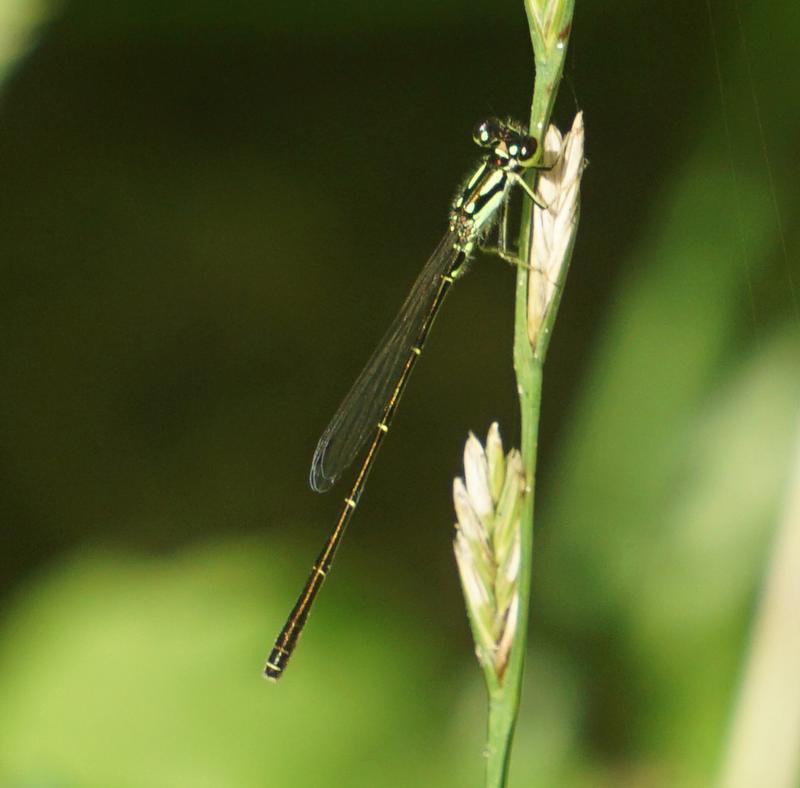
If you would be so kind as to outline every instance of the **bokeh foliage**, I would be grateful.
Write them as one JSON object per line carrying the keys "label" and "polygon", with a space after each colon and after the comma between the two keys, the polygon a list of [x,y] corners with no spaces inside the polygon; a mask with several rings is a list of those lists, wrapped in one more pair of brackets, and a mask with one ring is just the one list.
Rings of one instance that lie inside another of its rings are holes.
{"label": "bokeh foliage", "polygon": [[[315,441],[443,228],[447,202],[475,153],[468,139],[472,123],[486,113],[525,115],[532,77],[522,3],[462,3],[351,4],[65,3],[53,10],[33,49],[7,73],[0,100],[1,454],[0,785],[39,786],[480,785],[483,702],[451,555],[449,488],[468,428],[481,432],[496,418],[510,444],[517,424],[511,367],[512,271],[491,259],[478,259],[443,311],[335,569],[286,678],[275,688],[258,678],[261,663],[338,504],[306,490],[306,469]],[[546,370],[531,656],[511,784],[551,786],[706,786],[716,771],[769,544],[785,490],[800,395],[800,337],[796,165],[800,128],[792,63],[800,21],[783,3],[740,9],[727,1],[579,4],[559,116],[563,125],[578,103],[586,114],[588,159],[579,242]]]}

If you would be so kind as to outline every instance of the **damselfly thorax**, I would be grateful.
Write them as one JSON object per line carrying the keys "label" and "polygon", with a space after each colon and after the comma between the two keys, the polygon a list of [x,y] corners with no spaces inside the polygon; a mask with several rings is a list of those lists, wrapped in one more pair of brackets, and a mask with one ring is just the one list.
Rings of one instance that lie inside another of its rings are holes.
{"label": "damselfly thorax", "polygon": [[519,173],[533,165],[537,149],[536,139],[526,135],[521,128],[494,120],[489,120],[477,125],[473,135],[474,141],[483,147],[489,147],[490,151],[472,175],[453,204],[450,215],[450,230],[457,232],[459,243],[468,255],[472,253],[476,244],[495,223],[500,209],[505,206],[511,186],[519,184],[533,200],[533,195]]}

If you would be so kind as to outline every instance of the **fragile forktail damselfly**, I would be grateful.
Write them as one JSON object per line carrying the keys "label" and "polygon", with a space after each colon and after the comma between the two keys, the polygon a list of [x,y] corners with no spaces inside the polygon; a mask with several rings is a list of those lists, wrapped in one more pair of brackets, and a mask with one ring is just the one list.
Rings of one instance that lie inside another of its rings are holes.
{"label": "fragile forktail damselfly", "polygon": [[357,505],[378,450],[389,428],[402,394],[422,349],[434,319],[451,285],[464,271],[475,250],[502,212],[496,252],[509,260],[506,244],[506,217],[509,193],[514,185],[519,185],[535,203],[534,193],[523,178],[524,171],[536,167],[537,141],[516,123],[489,119],[477,125],[473,134],[474,142],[488,151],[451,207],[448,229],[418,277],[394,321],[319,440],[312,461],[309,482],[314,491],[323,492],[330,488],[373,436],[336,524],[317,559],[298,599],[276,641],[266,664],[265,675],[274,680],[281,676],[294,650],[313,603],[327,573],[350,518]]}

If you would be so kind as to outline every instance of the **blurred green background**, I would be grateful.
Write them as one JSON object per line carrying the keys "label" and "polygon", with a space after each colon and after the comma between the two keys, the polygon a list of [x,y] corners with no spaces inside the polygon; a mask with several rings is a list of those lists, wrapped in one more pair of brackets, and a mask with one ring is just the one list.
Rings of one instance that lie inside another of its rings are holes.
{"label": "blurred green background", "polygon": [[[522,2],[293,3],[43,2],[0,0],[0,91],[0,786],[69,788],[482,785],[484,699],[452,558],[451,487],[468,429],[482,435],[496,418],[508,445],[520,445],[511,354],[513,273],[507,265],[482,257],[452,295],[434,331],[324,593],[284,680],[273,687],[259,676],[269,648],[338,510],[340,494],[313,495],[306,476],[315,441],[369,355],[444,227],[449,199],[475,159],[471,125],[488,114],[526,116],[531,94],[532,62]],[[737,5],[733,0],[578,3],[556,121],[566,128],[578,106],[585,111],[588,158],[577,247],[545,374],[531,649],[512,773],[513,786],[706,786],[719,769],[769,548],[787,493],[800,398],[800,276],[797,223],[800,132],[796,54],[800,17],[791,3]]]}

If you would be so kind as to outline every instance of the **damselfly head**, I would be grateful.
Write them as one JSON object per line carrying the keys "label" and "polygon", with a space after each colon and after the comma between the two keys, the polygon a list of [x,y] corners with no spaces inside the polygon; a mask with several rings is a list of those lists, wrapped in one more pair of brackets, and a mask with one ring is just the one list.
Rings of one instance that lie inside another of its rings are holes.
{"label": "damselfly head", "polygon": [[473,131],[473,141],[480,146],[491,150],[498,166],[510,165],[525,168],[534,164],[538,147],[537,141],[534,137],[527,135],[523,129],[512,122],[504,122],[494,118],[489,118],[477,124]]}

